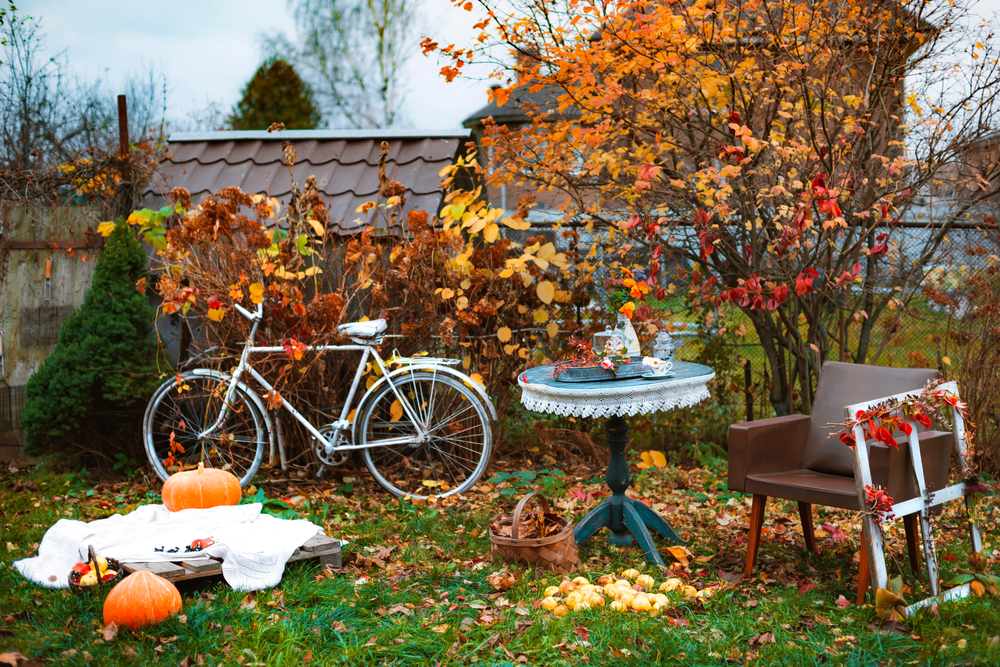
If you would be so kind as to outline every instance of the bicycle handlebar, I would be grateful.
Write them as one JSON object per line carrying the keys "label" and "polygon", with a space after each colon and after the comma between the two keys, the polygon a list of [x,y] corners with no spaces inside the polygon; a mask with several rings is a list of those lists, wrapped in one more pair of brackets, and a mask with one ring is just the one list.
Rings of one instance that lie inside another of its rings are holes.
{"label": "bicycle handlebar", "polygon": [[259,320],[262,318],[263,310],[263,302],[257,304],[256,312],[252,313],[237,303],[233,304],[235,309],[236,309],[246,318],[251,321]]}

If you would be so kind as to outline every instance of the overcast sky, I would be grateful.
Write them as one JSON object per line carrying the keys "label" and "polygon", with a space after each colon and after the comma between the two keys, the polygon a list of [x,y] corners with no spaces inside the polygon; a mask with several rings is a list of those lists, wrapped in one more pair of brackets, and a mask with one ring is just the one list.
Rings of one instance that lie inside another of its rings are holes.
{"label": "overcast sky", "polygon": [[[265,56],[259,48],[260,34],[278,31],[294,37],[294,25],[286,0],[22,0],[16,3],[19,14],[39,17],[47,37],[47,53],[54,54],[63,49],[74,72],[86,78],[104,76],[114,83],[126,72],[140,70],[147,64],[154,64],[166,75],[168,86],[168,118],[185,118],[190,111],[218,101],[227,111],[238,101],[242,90]],[[461,126],[462,120],[485,104],[489,81],[455,81],[449,84],[438,74],[440,64],[416,50],[408,65],[408,88],[403,106],[406,118],[403,125],[423,129],[453,129]],[[449,0],[421,0],[424,29],[417,32],[453,42],[464,41],[472,32],[470,14],[454,9]]]}
{"label": "overcast sky", "polygon": [[[104,76],[113,83],[127,72],[142,69],[144,63],[156,65],[166,76],[169,90],[167,118],[184,119],[192,111],[214,101],[229,110],[240,97],[241,90],[263,60],[258,41],[261,34],[278,31],[294,37],[294,26],[286,0],[22,0],[17,3],[19,13],[41,17],[43,30],[48,33],[47,51],[54,54],[64,49],[74,72],[86,78]],[[408,64],[404,125],[422,129],[451,129],[460,127],[461,120],[485,104],[488,81],[457,80],[449,84],[438,74],[441,64],[416,52]],[[454,9],[449,0],[421,0],[422,32],[444,43],[465,43],[473,37],[471,14]],[[985,18],[1000,9],[1000,0],[978,0],[975,10]]]}

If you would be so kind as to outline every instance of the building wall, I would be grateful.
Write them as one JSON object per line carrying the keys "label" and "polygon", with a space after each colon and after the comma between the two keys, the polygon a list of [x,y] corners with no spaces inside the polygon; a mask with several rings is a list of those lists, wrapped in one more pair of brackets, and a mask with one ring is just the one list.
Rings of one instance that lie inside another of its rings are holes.
{"label": "building wall", "polygon": [[[17,428],[25,383],[55,346],[60,326],[74,309],[81,304],[92,279],[102,237],[87,234],[88,228],[95,230],[99,222],[98,210],[85,207],[26,208],[4,207],[0,221],[0,329],[3,339],[3,374],[0,378],[0,460],[14,458],[22,441],[22,432]],[[51,278],[46,280],[46,263],[51,258]]]}

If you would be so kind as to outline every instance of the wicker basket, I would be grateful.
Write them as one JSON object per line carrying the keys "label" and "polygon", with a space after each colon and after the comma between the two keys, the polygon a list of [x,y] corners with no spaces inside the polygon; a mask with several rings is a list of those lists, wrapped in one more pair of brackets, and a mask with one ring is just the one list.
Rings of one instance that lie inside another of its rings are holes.
{"label": "wicker basket", "polygon": [[[505,537],[495,534],[492,525],[490,531],[491,553],[494,558],[513,563],[524,563],[558,573],[576,572],[579,567],[579,556],[571,524],[565,519],[550,512],[549,502],[542,496],[535,493],[527,493],[517,505],[512,517],[499,516],[494,519],[493,525],[512,524],[511,537]],[[532,498],[536,498],[541,502],[544,518],[561,526],[561,530],[542,538],[518,538],[522,510]]]}
{"label": "wicker basket", "polygon": [[[80,595],[98,592],[106,592],[124,577],[122,564],[118,560],[111,558],[107,558],[108,569],[116,571],[115,577],[106,581],[99,580],[97,584],[88,586],[79,584],[82,575],[76,571],[71,571],[68,580],[69,586],[73,593]],[[89,557],[88,561],[93,569],[99,572],[96,554],[92,545],[89,545],[88,553]]]}

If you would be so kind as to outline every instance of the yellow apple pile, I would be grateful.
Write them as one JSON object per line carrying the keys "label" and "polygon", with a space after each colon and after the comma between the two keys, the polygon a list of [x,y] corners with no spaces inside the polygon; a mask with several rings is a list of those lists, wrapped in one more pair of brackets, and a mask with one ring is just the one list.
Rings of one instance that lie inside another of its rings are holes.
{"label": "yellow apple pile", "polygon": [[653,617],[659,616],[660,610],[670,602],[667,593],[675,592],[685,598],[704,598],[712,595],[713,589],[698,590],[677,578],[669,578],[658,585],[653,577],[633,569],[626,569],[619,576],[608,574],[600,576],[594,585],[585,577],[579,576],[572,580],[564,580],[557,586],[546,587],[540,606],[558,616],[563,616],[571,612],[606,606],[617,612],[629,612],[646,613]]}

